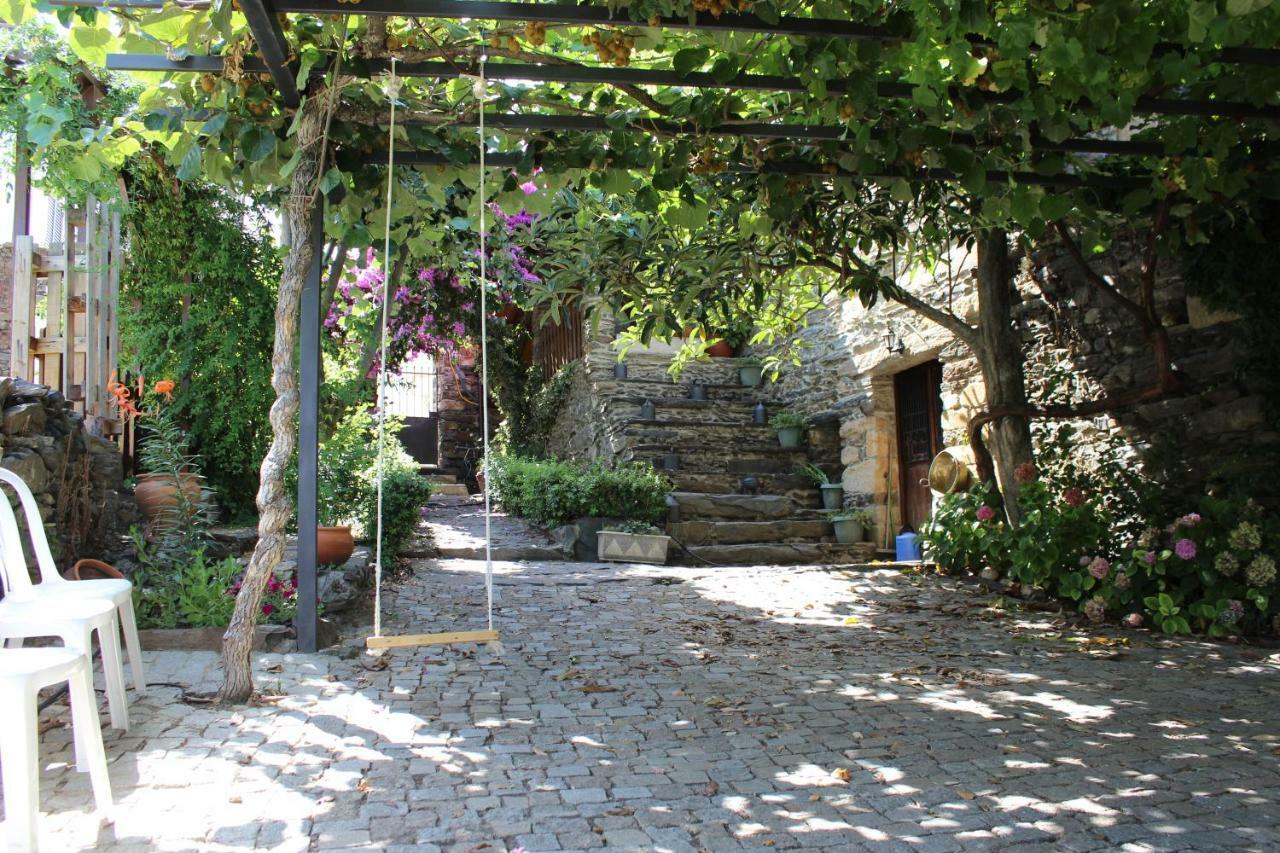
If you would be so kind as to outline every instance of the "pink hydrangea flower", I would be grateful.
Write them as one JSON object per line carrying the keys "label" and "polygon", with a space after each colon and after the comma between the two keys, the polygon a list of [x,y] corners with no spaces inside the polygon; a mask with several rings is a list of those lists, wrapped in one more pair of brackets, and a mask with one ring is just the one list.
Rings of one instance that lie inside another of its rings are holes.
{"label": "pink hydrangea flower", "polygon": [[1180,524],[1187,526],[1194,526],[1200,523],[1202,519],[1201,515],[1195,512],[1191,512],[1183,516],[1180,520]]}
{"label": "pink hydrangea flower", "polygon": [[1195,541],[1184,537],[1176,542],[1174,550],[1177,556],[1182,559],[1188,561],[1195,558],[1197,551]]}
{"label": "pink hydrangea flower", "polygon": [[976,517],[982,521],[989,521],[995,517],[995,512],[993,508],[984,504],[977,510]]}
{"label": "pink hydrangea flower", "polygon": [[1105,558],[1098,556],[1091,561],[1088,568],[1089,573],[1096,579],[1101,580],[1105,578],[1110,573],[1111,567],[1110,563]]}
{"label": "pink hydrangea flower", "polygon": [[1019,483],[1026,484],[1035,481],[1038,477],[1039,473],[1037,468],[1034,463],[1026,462],[1016,466],[1014,474],[1016,479]]}
{"label": "pink hydrangea flower", "polygon": [[519,187],[524,194],[531,195],[538,191],[538,187],[536,183],[532,181],[523,182]]}
{"label": "pink hydrangea flower", "polygon": [[1130,628],[1137,629],[1142,627],[1144,622],[1142,614],[1134,612],[1127,615],[1123,621],[1126,626]]}
{"label": "pink hydrangea flower", "polygon": [[1158,559],[1157,555],[1155,551],[1147,550],[1143,557],[1144,562],[1148,565],[1155,565]]}
{"label": "pink hydrangea flower", "polygon": [[1085,497],[1083,491],[1077,487],[1068,487],[1063,494],[1063,499],[1066,504],[1071,507],[1079,507],[1084,503]]}

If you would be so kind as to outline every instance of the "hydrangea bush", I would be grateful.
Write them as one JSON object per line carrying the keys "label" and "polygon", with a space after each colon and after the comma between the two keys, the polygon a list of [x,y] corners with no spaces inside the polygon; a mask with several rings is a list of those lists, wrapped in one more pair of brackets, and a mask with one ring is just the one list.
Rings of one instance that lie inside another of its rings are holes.
{"label": "hydrangea bush", "polygon": [[1280,551],[1280,524],[1253,501],[1205,495],[1196,510],[1146,526],[1137,533],[1109,507],[1107,497],[1072,484],[1064,487],[1051,483],[1028,465],[1019,470],[1021,525],[1009,527],[992,491],[982,487],[944,498],[921,534],[928,554],[943,570],[976,571],[989,567],[1024,585],[1074,603],[1089,620],[1100,623],[1112,617],[1133,628],[1148,626],[1169,633],[1206,633],[1217,637],[1245,633],[1280,632],[1275,554]]}

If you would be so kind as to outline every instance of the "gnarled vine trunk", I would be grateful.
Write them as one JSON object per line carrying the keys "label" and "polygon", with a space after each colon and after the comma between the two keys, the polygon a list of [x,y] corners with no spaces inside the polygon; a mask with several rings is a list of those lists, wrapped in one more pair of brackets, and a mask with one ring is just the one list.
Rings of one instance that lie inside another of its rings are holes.
{"label": "gnarled vine trunk", "polygon": [[311,98],[304,106],[296,137],[301,156],[292,178],[286,208],[288,225],[293,236],[280,284],[276,311],[272,385],[277,397],[269,413],[274,437],[260,468],[260,485],[256,501],[259,514],[257,542],[237,599],[234,613],[223,640],[222,659],[224,681],[217,697],[221,703],[247,702],[253,691],[250,658],[261,601],[267,581],[282,558],[286,543],[286,528],[294,505],[284,483],[285,472],[296,450],[296,423],[299,407],[298,379],[295,360],[302,294],[313,257],[311,218],[316,198],[315,191],[324,120],[321,98]]}
{"label": "gnarled vine trunk", "polygon": [[[1007,235],[1003,229],[989,229],[977,232],[977,290],[978,300],[977,345],[972,347],[979,363],[986,391],[988,411],[1027,408],[1024,361],[1021,336],[1013,320],[1013,272],[1010,260]],[[994,471],[981,473],[986,478],[994,473],[1002,495],[1010,522],[1016,525],[1019,521],[1017,498],[1019,484],[1013,472],[1019,465],[1034,460],[1029,418],[1024,415],[1012,415],[992,422],[989,429]]]}

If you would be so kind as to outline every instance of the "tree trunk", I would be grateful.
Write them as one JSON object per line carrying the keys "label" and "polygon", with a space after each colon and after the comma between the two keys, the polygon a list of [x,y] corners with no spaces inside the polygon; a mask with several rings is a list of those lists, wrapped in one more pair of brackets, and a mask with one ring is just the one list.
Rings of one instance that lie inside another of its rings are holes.
{"label": "tree trunk", "polygon": [[[1027,399],[1021,335],[1013,320],[1013,272],[1009,256],[1007,235],[1001,228],[977,232],[978,342],[973,349],[978,359],[986,390],[988,410],[1027,406]],[[996,477],[1010,522],[1016,526],[1019,520],[1017,500],[1018,484],[1014,471],[1019,465],[1034,460],[1029,419],[1024,416],[1008,416],[990,423],[990,441]]]}
{"label": "tree trunk", "polygon": [[322,98],[313,97],[304,105],[296,140],[302,155],[291,180],[286,221],[292,240],[282,274],[275,317],[272,384],[277,397],[269,413],[274,436],[261,466],[257,506],[259,514],[258,540],[238,595],[233,617],[223,639],[222,658],[224,681],[217,697],[221,703],[247,702],[253,691],[250,656],[265,585],[283,556],[286,543],[286,527],[292,513],[292,500],[285,488],[284,475],[296,448],[296,422],[299,406],[298,380],[295,361],[300,310],[300,301],[313,255],[311,217],[316,198],[315,192],[323,124]]}

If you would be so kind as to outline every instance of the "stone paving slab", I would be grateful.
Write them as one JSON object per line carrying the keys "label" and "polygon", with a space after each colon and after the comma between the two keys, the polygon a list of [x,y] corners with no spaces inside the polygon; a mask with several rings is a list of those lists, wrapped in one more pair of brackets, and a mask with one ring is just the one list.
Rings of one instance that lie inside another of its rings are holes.
{"label": "stone paving slab", "polygon": [[[701,570],[505,562],[495,575],[496,622],[504,637],[501,653],[481,647],[403,648],[380,658],[362,654],[355,637],[339,656],[263,655],[255,662],[265,702],[237,709],[185,706],[176,687],[159,686],[133,705],[133,730],[105,735],[116,797],[115,825],[99,826],[90,815],[87,779],[71,770],[67,728],[51,728],[42,737],[43,841],[46,850],[315,850],[368,848],[423,851],[584,850],[1141,850],[1274,849],[1280,845],[1280,658],[1271,650],[1074,629],[1052,614],[1025,612],[950,580],[879,569],[857,573],[778,567]],[[415,577],[387,593],[389,630],[435,631],[484,625],[483,564],[441,559],[419,563]],[[208,653],[150,653],[152,681],[209,687],[217,681],[217,657]],[[61,708],[42,718],[56,726]]]}
{"label": "stone paving slab", "polygon": [[[483,501],[480,496],[461,497],[443,496],[431,498],[424,514],[424,527],[429,534],[436,555],[447,558],[483,559],[485,542],[485,521]],[[519,518],[511,517],[499,511],[494,507],[490,517],[492,558],[499,560],[559,560],[562,555],[557,547],[544,532],[527,524]]]}

